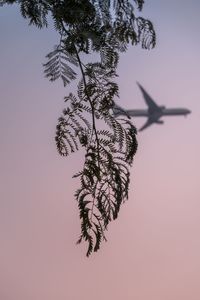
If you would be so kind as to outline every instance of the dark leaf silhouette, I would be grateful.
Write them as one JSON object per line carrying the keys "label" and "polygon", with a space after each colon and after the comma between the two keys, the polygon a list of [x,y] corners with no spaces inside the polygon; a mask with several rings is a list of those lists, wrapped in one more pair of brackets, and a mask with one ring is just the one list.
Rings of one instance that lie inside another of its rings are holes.
{"label": "dark leaf silhouette", "polygon": [[[23,17],[29,20],[29,23],[41,28],[47,26],[51,16],[59,38],[58,45],[46,56],[47,60],[44,64],[44,74],[51,81],[62,79],[64,86],[68,85],[71,81],[77,79],[77,74],[81,74],[77,87],[77,93],[70,93],[65,98],[65,107],[61,116],[58,120],[55,139],[59,155],[68,156],[81,148],[85,151],[85,159],[81,170],[73,176],[80,181],[80,185],[75,194],[80,214],[81,226],[81,232],[78,243],[83,240],[88,243],[87,256],[99,249],[102,241],[106,240],[105,233],[110,222],[118,217],[121,205],[128,197],[130,178],[130,170],[137,149],[136,128],[128,119],[118,119],[114,118],[112,110],[119,95],[119,85],[115,82],[117,67],[121,53],[127,50],[129,44],[136,45],[140,44],[145,49],[149,49],[155,46],[156,37],[152,23],[140,16],[136,16],[137,8],[139,12],[143,9],[144,0],[116,0],[112,1],[106,0],[66,0],[62,1],[42,0],[23,0],[19,1],[5,0],[0,0],[0,6],[7,4],[18,4]],[[95,53],[96,61],[82,62],[86,55]]]}

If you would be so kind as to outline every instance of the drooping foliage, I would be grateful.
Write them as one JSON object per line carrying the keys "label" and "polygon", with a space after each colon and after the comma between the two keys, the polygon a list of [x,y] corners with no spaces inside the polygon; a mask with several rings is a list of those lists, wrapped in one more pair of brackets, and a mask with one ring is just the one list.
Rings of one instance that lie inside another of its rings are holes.
{"label": "drooping foliage", "polygon": [[[105,231],[111,221],[117,218],[121,205],[128,197],[130,176],[129,169],[132,164],[137,147],[136,130],[132,123],[127,119],[116,119],[112,112],[119,88],[115,81],[117,67],[120,53],[126,51],[129,44],[135,45],[141,44],[142,48],[149,49],[155,46],[155,33],[152,23],[140,16],[135,16],[135,10],[142,11],[144,0],[55,0],[0,0],[0,5],[17,3],[24,18],[28,19],[30,23],[40,28],[47,26],[51,15],[55,28],[59,35],[59,42],[47,56],[47,61],[44,65],[44,74],[51,82],[60,78],[65,86],[77,78],[77,73],[82,74],[77,86],[77,93],[66,96],[65,101],[66,107],[58,121],[55,138],[58,152],[63,156],[67,156],[81,148],[85,150],[85,160],[81,171],[73,176],[80,179],[80,186],[75,193],[80,213],[81,225],[81,232],[78,244],[84,239],[88,244],[87,256],[99,249],[101,242],[105,237]],[[98,53],[98,61],[84,64],[80,55]]]}

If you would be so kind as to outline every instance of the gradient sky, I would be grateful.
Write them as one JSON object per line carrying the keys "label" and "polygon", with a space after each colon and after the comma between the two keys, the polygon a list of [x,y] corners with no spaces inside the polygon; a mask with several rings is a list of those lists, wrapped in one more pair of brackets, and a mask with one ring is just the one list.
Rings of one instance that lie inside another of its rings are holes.
{"label": "gradient sky", "polygon": [[[165,117],[165,125],[154,125],[147,130],[138,134],[139,147],[131,173],[130,197],[123,207],[117,221],[111,224],[107,233],[108,242],[103,244],[100,251],[89,258],[85,257],[86,245],[76,246],[75,243],[79,234],[79,223],[78,210],[73,195],[78,183],[70,177],[81,168],[81,154],[75,154],[68,159],[58,156],[54,142],[55,126],[64,106],[63,98],[70,90],[63,88],[61,82],[50,83],[43,76],[42,64],[45,60],[45,56],[57,42],[58,38],[52,29],[40,31],[33,27],[28,26],[16,7],[0,7],[0,89],[1,93],[0,102],[0,180],[1,184],[0,197],[0,300],[100,300],[104,299],[121,300],[200,300],[200,294],[200,161],[200,140],[199,136],[200,124],[200,1],[172,0],[148,0],[145,5],[142,15],[153,20],[157,34],[157,45],[154,50],[146,51],[139,47],[131,48],[126,54],[122,55],[119,70],[120,98],[118,103],[126,108],[146,108],[142,96],[136,84],[138,80],[159,104],[171,107],[185,107],[193,111],[188,117]],[[145,119],[132,120],[138,126],[144,123]]]}

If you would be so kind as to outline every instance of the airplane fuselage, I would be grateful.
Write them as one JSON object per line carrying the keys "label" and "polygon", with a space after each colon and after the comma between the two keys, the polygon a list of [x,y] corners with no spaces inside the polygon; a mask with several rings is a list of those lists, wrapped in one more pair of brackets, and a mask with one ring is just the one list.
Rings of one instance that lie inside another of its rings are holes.
{"label": "airplane fuselage", "polygon": [[148,109],[134,109],[130,110],[126,110],[127,114],[131,116],[138,117],[147,117],[149,116]]}
{"label": "airplane fuselage", "polygon": [[[183,108],[161,108],[160,111],[156,111],[152,113],[150,113],[148,109],[131,109],[126,110],[126,112],[129,116],[138,117],[144,117],[155,116],[156,118],[164,116],[169,116],[186,115],[190,113],[191,112],[187,109]],[[124,114],[122,110],[122,112],[118,114]]]}
{"label": "airplane fuselage", "polygon": [[190,113],[191,111],[185,108],[164,108],[162,111],[162,115],[167,116],[173,116],[182,115],[186,115]]}

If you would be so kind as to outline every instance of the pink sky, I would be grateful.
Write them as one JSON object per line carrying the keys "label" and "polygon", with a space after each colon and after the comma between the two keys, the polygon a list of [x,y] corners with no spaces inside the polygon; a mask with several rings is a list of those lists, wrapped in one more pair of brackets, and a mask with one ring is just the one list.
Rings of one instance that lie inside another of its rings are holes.
{"label": "pink sky", "polygon": [[[124,300],[200,300],[200,187],[200,140],[199,136],[200,124],[200,17],[200,2],[196,0],[190,2],[185,0],[165,1],[148,0],[142,13],[153,21],[157,32],[157,48],[147,52],[139,47],[130,49],[127,54],[122,56],[119,68],[120,98],[118,103],[126,108],[146,108],[142,96],[136,84],[138,80],[159,104],[171,107],[185,107],[193,111],[188,117],[173,117],[165,118],[165,125],[154,125],[138,135],[139,147],[131,173],[130,198],[123,207],[118,220],[112,223],[107,234],[108,242],[103,244],[100,251],[89,258],[85,257],[86,245],[75,246],[80,227],[77,206],[73,196],[78,183],[70,177],[81,168],[81,154],[75,154],[68,159],[60,157],[57,153],[54,141],[55,127],[63,107],[63,98],[71,89],[64,89],[60,82],[51,85],[43,76],[42,64],[45,60],[45,54],[49,52],[57,41],[57,35],[51,30],[39,30],[27,26],[27,22],[20,16],[19,10],[13,7],[0,8],[0,27],[1,41],[0,72],[1,107],[0,114],[0,171],[0,296],[1,300],[100,300],[105,299]],[[144,123],[145,119],[132,120],[138,126]]]}

